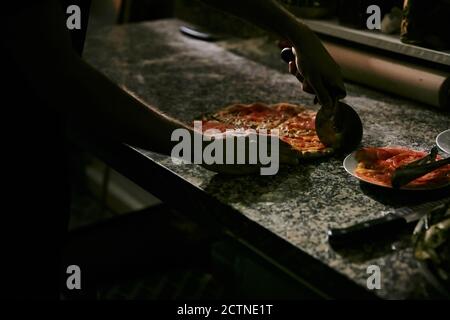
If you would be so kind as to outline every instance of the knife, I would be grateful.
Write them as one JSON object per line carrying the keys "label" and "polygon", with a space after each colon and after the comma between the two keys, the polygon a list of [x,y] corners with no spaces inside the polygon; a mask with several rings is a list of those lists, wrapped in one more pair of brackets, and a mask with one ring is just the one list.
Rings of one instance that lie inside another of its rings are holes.
{"label": "knife", "polygon": [[440,200],[427,203],[413,207],[402,207],[391,211],[387,214],[380,218],[359,223],[349,227],[343,228],[330,228],[327,232],[329,243],[334,246],[365,242],[372,240],[377,237],[383,236],[391,233],[400,231],[412,223],[417,221],[423,216],[431,211],[441,206],[442,206],[446,209],[450,206],[450,197]]}

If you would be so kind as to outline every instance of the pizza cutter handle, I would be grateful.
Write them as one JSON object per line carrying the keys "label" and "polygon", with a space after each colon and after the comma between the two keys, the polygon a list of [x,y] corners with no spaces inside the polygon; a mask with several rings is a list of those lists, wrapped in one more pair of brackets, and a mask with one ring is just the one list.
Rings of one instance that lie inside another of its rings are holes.
{"label": "pizza cutter handle", "polygon": [[292,49],[288,47],[289,48],[285,48],[282,50],[280,55],[281,55],[282,60],[286,62],[287,63],[292,62],[290,61],[295,61],[295,55],[293,53]]}
{"label": "pizza cutter handle", "polygon": [[[291,48],[285,48],[281,51],[280,55],[283,61],[289,64],[290,62],[294,62],[295,60],[295,56]],[[303,83],[304,79],[304,77],[297,71],[295,75],[298,80],[302,83]]]}

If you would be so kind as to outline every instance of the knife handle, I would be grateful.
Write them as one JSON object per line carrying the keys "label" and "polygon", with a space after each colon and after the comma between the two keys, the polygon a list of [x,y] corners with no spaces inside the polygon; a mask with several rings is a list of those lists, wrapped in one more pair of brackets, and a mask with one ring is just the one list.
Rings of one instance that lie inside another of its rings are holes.
{"label": "knife handle", "polygon": [[367,242],[379,237],[399,230],[407,225],[406,220],[400,216],[396,216],[391,213],[380,218],[356,224],[346,228],[332,228],[328,230],[328,239],[331,245],[338,245],[355,244],[362,241]]}

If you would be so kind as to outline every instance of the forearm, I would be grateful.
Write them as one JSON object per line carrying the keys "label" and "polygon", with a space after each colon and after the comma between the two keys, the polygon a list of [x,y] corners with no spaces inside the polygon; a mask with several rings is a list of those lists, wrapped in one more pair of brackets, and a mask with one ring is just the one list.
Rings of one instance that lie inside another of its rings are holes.
{"label": "forearm", "polygon": [[275,0],[201,0],[201,1],[211,6],[227,12],[261,27],[282,37],[297,43],[301,43],[302,37],[306,37],[311,34],[311,30],[306,25],[301,22],[292,14],[283,7]]}
{"label": "forearm", "polygon": [[82,123],[91,124],[92,128],[101,127],[116,140],[169,155],[172,148],[171,136],[173,131],[178,128],[185,127],[182,123],[164,114],[160,111],[120,88],[105,76],[90,66],[85,62],[80,60],[71,78],[68,82],[72,84],[71,91],[80,95],[68,105],[67,112],[72,118],[80,118]]}
{"label": "forearm", "polygon": [[[93,129],[99,129],[116,140],[167,154],[171,151],[171,134],[174,129],[182,126],[182,124],[161,114],[157,110],[133,97],[78,57],[72,49],[69,35],[65,27],[61,10],[57,1],[45,1],[28,7],[5,21],[6,30],[4,40],[5,48],[19,68],[22,77],[28,81],[31,87],[40,98],[56,111],[80,120],[82,124]],[[23,117],[27,116],[25,111]]]}

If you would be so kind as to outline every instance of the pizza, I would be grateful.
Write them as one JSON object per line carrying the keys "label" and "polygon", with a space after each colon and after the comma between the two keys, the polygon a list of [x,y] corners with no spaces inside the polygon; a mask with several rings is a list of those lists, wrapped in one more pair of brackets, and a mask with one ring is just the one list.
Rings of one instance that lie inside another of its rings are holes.
{"label": "pizza", "polygon": [[233,125],[233,126],[238,127],[256,129],[271,129],[275,128],[283,122],[306,109],[304,107],[286,103],[282,103],[270,106],[262,103],[255,103],[253,104],[235,104],[218,111],[212,115],[213,118],[224,123]]}
{"label": "pizza", "polygon": [[224,132],[228,129],[232,129],[234,128],[232,125],[220,122],[221,121],[213,120],[202,120],[202,131],[204,132],[208,130],[214,129],[219,131],[220,132]]}
{"label": "pizza", "polygon": [[[391,182],[393,174],[396,169],[426,156],[427,152],[412,150],[407,148],[397,147],[368,147],[360,149],[356,152],[355,157],[358,163],[354,173],[365,181],[378,185],[390,187],[392,186]],[[427,187],[431,188],[435,187],[444,186],[450,184],[450,164],[437,169],[417,179],[412,181],[403,187],[411,189]],[[437,160],[442,159],[438,155]]]}
{"label": "pizza", "polygon": [[332,153],[333,149],[325,146],[318,137],[315,128],[315,123],[316,111],[310,110],[300,105],[285,103],[281,103],[270,105],[262,103],[255,103],[251,104],[235,104],[224,108],[214,113],[203,117],[202,122],[202,132],[211,129],[215,129],[221,132],[226,132],[227,129],[238,129],[245,130],[249,129],[260,130],[266,130],[270,135],[270,130],[277,129],[281,140],[292,146],[292,148],[298,152],[300,158],[313,158],[328,155]]}

